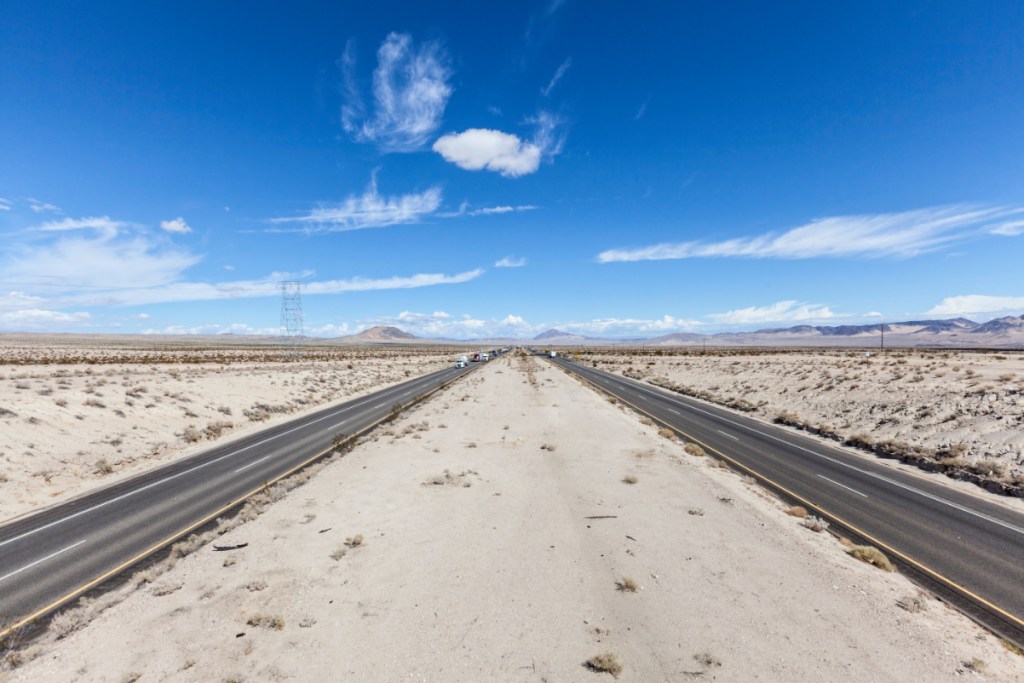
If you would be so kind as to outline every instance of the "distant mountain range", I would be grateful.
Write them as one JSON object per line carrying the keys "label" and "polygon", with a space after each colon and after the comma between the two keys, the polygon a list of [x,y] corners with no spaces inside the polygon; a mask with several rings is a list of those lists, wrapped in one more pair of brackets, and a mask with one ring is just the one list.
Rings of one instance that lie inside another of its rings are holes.
{"label": "distant mountain range", "polygon": [[[530,344],[538,346],[645,346],[650,347],[691,346],[826,346],[872,348],[881,345],[883,334],[885,347],[950,347],[1024,349],[1024,315],[1002,317],[981,324],[965,318],[909,321],[867,325],[818,326],[806,325],[741,332],[703,334],[687,332],[644,338],[618,339],[591,337],[551,328],[530,339],[509,337],[495,338],[460,339],[419,337],[394,326],[376,326],[348,336],[335,338],[302,337],[302,343],[309,345],[384,344],[449,344],[482,348]],[[184,335],[135,335],[6,333],[0,336],[8,340],[45,340],[51,343],[109,343],[114,339],[129,343],[148,341],[153,343],[180,342],[227,344],[234,343],[276,345],[288,343],[289,339],[283,336],[220,334]]]}
{"label": "distant mountain range", "polygon": [[935,347],[1024,348],[1024,316],[1008,316],[981,324],[965,318],[938,320],[922,320],[866,325],[814,326],[808,325],[713,334],[676,333],[648,338],[615,339],[586,336],[551,328],[530,339],[500,338],[465,339],[429,339],[415,336],[398,328],[379,326],[335,341],[343,343],[459,343],[488,345],[536,343],[540,345],[589,345],[700,346],[705,344],[715,346],[841,346],[876,347],[882,343],[883,331],[885,345],[895,347]]}

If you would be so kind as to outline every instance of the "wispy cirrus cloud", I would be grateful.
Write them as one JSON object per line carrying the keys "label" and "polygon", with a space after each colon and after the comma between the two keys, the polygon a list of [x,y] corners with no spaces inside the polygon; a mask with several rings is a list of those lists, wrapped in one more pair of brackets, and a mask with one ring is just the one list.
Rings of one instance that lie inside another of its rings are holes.
{"label": "wispy cirrus cloud", "polygon": [[44,223],[19,234],[21,238],[9,244],[0,263],[0,280],[58,290],[64,286],[92,289],[138,288],[163,285],[177,280],[185,270],[199,262],[201,257],[155,236],[136,224],[102,217],[70,218]]}
{"label": "wispy cirrus cloud", "polygon": [[755,306],[731,310],[723,313],[711,314],[706,316],[717,323],[731,325],[744,325],[773,322],[802,322],[827,320],[838,316],[828,306],[817,304],[811,304],[790,300],[784,300],[771,305],[759,307]]}
{"label": "wispy cirrus cloud", "polygon": [[981,295],[973,294],[947,297],[927,312],[931,315],[954,316],[966,316],[977,314],[1011,313],[1024,310],[1024,296],[1003,296]]}
{"label": "wispy cirrus cloud", "polygon": [[2,197],[0,197],[0,211],[10,211],[13,205],[12,201]]}
{"label": "wispy cirrus cloud", "polygon": [[61,209],[57,206],[53,204],[30,197],[24,199],[33,213],[62,213]]}
{"label": "wispy cirrus cloud", "polygon": [[565,137],[560,131],[561,119],[547,112],[541,112],[536,116],[528,119],[527,123],[535,127],[534,135],[529,141],[521,139],[516,135],[497,130],[474,128],[458,133],[449,133],[436,140],[432,148],[447,161],[463,169],[472,171],[485,170],[496,172],[505,177],[514,178],[530,174],[538,170],[542,159],[552,158],[561,152]]}
{"label": "wispy cirrus cloud", "polygon": [[293,232],[318,233],[347,231],[418,223],[422,218],[435,212],[441,204],[442,194],[440,187],[432,187],[422,192],[388,196],[379,194],[375,177],[361,195],[351,195],[339,204],[324,203],[315,207],[308,213],[300,216],[269,219],[270,224],[297,226],[290,228],[271,228],[271,232]]}
{"label": "wispy cirrus cloud", "polygon": [[455,218],[464,216],[473,217],[477,216],[498,215],[536,210],[538,207],[534,205],[502,205],[472,209],[468,202],[463,202],[457,211],[440,213],[436,214],[440,217],[447,218]]}
{"label": "wispy cirrus cloud", "polygon": [[524,267],[526,264],[526,260],[523,256],[518,258],[510,256],[506,256],[495,262],[494,266],[500,268],[515,268]]}
{"label": "wispy cirrus cloud", "polygon": [[570,56],[563,62],[559,66],[546,86],[541,89],[541,93],[544,97],[548,97],[553,89],[564,76],[572,64],[572,60]]}
{"label": "wispy cirrus cloud", "polygon": [[1011,221],[994,226],[990,231],[991,234],[1005,236],[1018,236],[1024,234],[1024,220],[1017,220],[1015,221]]}
{"label": "wispy cirrus cloud", "polygon": [[454,90],[449,82],[452,74],[447,53],[438,41],[428,41],[416,46],[409,34],[390,33],[380,45],[377,55],[378,62],[372,80],[373,103],[372,114],[364,104],[357,85],[355,73],[356,61],[353,40],[347,43],[345,52],[339,62],[342,71],[346,100],[342,108],[342,125],[357,141],[377,144],[383,151],[406,152],[422,148],[439,128],[447,102]]}
{"label": "wispy cirrus cloud", "polygon": [[609,249],[597,255],[598,263],[722,257],[792,259],[858,257],[862,258],[909,257],[930,251],[990,229],[992,223],[1018,213],[1020,209],[955,205],[895,213],[840,216],[818,219],[780,234],[771,233],[716,242],[691,241],[659,244],[647,247]]}

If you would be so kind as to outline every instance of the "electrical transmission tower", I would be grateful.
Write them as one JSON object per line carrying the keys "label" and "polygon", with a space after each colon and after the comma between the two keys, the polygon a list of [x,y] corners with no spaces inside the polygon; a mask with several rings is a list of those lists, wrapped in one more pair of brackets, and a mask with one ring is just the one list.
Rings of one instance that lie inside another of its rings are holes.
{"label": "electrical transmission tower", "polygon": [[303,317],[301,295],[301,289],[302,283],[298,281],[282,281],[279,286],[282,294],[281,305],[281,328],[285,338],[285,359],[291,361],[298,361],[301,356],[301,343],[303,335]]}

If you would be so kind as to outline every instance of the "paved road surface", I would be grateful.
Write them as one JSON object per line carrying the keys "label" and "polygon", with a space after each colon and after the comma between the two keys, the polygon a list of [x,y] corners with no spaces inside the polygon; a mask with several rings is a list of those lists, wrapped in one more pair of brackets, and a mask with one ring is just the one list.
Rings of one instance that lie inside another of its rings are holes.
{"label": "paved road surface", "polygon": [[996,502],[960,491],[928,474],[910,473],[753,419],[734,412],[556,357],[552,363],[594,384],[672,428],[720,452],[755,475],[820,508],[841,525],[881,547],[911,576],[1007,637],[1024,645],[1024,516]]}
{"label": "paved road surface", "polygon": [[339,433],[350,435],[386,417],[397,403],[405,404],[474,370],[476,363],[465,369],[448,368],[262,431],[23,518],[0,527],[0,631],[17,620],[69,599],[82,589],[174,540],[198,521],[221,514],[228,505],[330,448]]}

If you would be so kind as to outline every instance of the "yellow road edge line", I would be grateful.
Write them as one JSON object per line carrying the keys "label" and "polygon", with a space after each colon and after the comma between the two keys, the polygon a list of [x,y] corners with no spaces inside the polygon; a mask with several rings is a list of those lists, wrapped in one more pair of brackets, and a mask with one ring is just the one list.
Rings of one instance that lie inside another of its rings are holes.
{"label": "yellow road edge line", "polygon": [[993,610],[1024,628],[1024,620],[1001,608],[963,586],[913,559],[824,508],[791,491],[787,488],[711,446],[628,401],[614,394],[584,377],[574,373],[568,373],[614,399],[622,402],[656,422],[680,434],[707,449],[741,469],[755,476],[798,501],[811,507],[857,534],[881,547],[939,581]]}
{"label": "yellow road edge line", "polygon": [[[113,577],[145,558],[202,526],[273,484],[318,460],[337,449],[338,445],[333,446],[318,453],[290,469],[204,517],[153,545],[149,548],[96,578],[69,592],[57,600],[25,617],[0,632],[0,642],[10,634],[55,610],[64,604],[78,597],[83,593]],[[414,406],[468,374],[464,373],[415,398],[402,407],[403,411]],[[364,435],[380,424],[392,418],[390,413],[348,436],[340,445],[345,445]]]}

